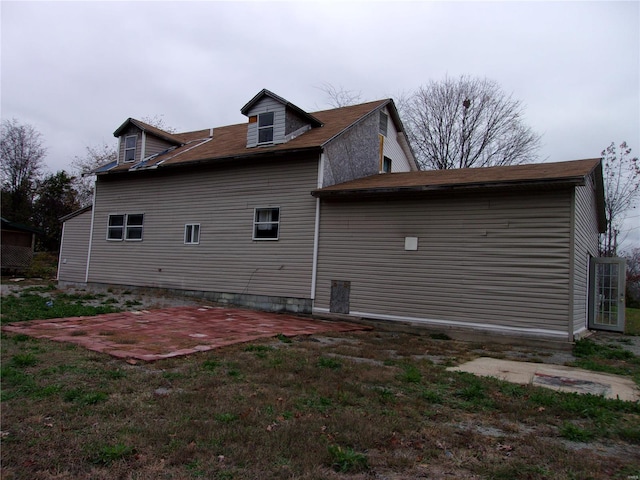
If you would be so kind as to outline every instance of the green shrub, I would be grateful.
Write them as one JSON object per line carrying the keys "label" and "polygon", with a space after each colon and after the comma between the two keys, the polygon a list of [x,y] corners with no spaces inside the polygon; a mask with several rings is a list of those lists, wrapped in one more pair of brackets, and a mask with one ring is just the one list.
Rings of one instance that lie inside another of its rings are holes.
{"label": "green shrub", "polygon": [[368,469],[368,461],[365,455],[354,451],[351,447],[346,447],[344,448],[338,445],[328,445],[328,451],[331,458],[331,465],[335,471],[343,473],[355,473],[364,471]]}

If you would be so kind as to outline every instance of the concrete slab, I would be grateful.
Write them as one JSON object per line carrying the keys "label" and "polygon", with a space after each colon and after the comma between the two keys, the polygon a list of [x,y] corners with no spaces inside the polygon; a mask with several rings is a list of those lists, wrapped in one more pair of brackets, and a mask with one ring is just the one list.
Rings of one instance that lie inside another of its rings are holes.
{"label": "concrete slab", "polygon": [[560,391],[587,394],[603,395],[607,398],[629,401],[640,401],[640,391],[634,382],[627,378],[621,376],[596,372],[565,366],[503,360],[485,357],[481,357],[456,367],[449,367],[447,371],[458,371],[471,373],[476,375],[493,377],[514,383],[523,384],[530,384]]}

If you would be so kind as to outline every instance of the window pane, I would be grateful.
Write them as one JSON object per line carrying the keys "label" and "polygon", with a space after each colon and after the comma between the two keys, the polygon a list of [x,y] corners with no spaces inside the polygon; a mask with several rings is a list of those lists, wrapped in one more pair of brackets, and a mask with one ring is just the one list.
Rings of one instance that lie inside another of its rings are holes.
{"label": "window pane", "polygon": [[263,128],[259,130],[259,136],[258,143],[266,143],[273,142],[273,129],[272,127],[270,128]]}
{"label": "window pane", "polygon": [[108,237],[106,238],[113,240],[122,240],[123,236],[123,228],[121,227],[110,227],[108,230]]}
{"label": "window pane", "polygon": [[110,215],[109,218],[109,226],[123,226],[124,224],[124,215]]}
{"label": "window pane", "polygon": [[192,242],[195,243],[199,243],[199,237],[200,225],[196,224],[193,226]]}
{"label": "window pane", "polygon": [[126,238],[129,240],[141,240],[142,238],[142,227],[127,227],[126,232]]}
{"label": "window pane", "polygon": [[257,227],[254,233],[254,237],[257,239],[278,239],[278,224],[262,224],[255,227]]}
{"label": "window pane", "polygon": [[143,219],[144,215],[142,214],[132,214],[127,216],[127,226],[139,226],[143,225]]}
{"label": "window pane", "polygon": [[387,134],[387,129],[388,117],[384,112],[380,112],[379,123],[379,131],[382,135],[386,136]]}
{"label": "window pane", "polygon": [[125,138],[125,148],[128,149],[134,149],[136,145],[136,136],[130,136]]}
{"label": "window pane", "polygon": [[258,126],[260,127],[273,126],[274,122],[274,114],[273,112],[269,112],[267,113],[263,113],[259,115],[259,121]]}

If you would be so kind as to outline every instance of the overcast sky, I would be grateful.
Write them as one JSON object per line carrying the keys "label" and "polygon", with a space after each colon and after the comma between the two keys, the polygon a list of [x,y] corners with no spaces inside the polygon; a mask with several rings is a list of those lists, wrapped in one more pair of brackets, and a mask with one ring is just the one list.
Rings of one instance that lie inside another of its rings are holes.
{"label": "overcast sky", "polygon": [[[42,134],[49,151],[45,162],[50,170],[69,169],[74,156],[82,156],[86,147],[115,142],[113,131],[128,118],[163,116],[165,124],[179,131],[196,130],[246,121],[239,109],[264,87],[308,111],[329,108],[329,99],[320,87],[325,83],[360,93],[364,101],[398,96],[432,80],[469,75],[492,79],[525,105],[525,121],[542,136],[541,161],[559,161],[598,157],[607,144],[627,141],[637,156],[640,152],[640,2],[316,2],[19,2],[1,1],[1,117],[31,124]],[[640,207],[626,225],[630,231],[624,247],[640,246]]]}

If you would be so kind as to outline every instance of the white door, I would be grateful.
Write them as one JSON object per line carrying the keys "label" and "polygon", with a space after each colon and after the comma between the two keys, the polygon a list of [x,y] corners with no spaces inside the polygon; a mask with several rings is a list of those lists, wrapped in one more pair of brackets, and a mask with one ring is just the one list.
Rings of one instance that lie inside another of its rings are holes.
{"label": "white door", "polygon": [[592,258],[590,266],[590,294],[589,325],[590,329],[624,332],[625,324],[625,288],[626,262],[624,258],[613,257],[609,258],[602,257],[600,258]]}

